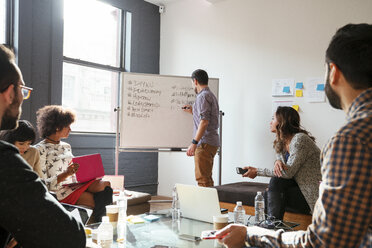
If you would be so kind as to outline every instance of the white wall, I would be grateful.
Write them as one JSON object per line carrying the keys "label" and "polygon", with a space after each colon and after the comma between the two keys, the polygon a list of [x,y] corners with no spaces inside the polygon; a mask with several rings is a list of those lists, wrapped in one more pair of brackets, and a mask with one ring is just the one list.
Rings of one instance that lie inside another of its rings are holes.
{"label": "white wall", "polygon": [[[243,179],[235,173],[235,167],[248,165],[272,168],[274,157],[272,146],[274,135],[269,132],[272,102],[271,91],[271,79],[276,78],[294,78],[305,83],[307,77],[324,76],[324,54],[330,40],[336,29],[348,23],[372,22],[372,0],[315,0],[311,1],[299,0],[226,0],[211,4],[203,0],[186,0],[168,4],[161,18],[161,27],[160,74],[189,76],[195,68],[205,68],[210,76],[220,78],[220,109],[226,113],[223,122],[222,184],[251,179]],[[299,98],[284,98],[296,101],[300,106],[301,124],[316,137],[318,146],[322,147],[328,139],[345,121],[343,112],[334,110],[326,103],[308,103]],[[159,153],[159,195],[170,195],[172,185],[177,182],[191,184],[195,184],[193,159],[188,157],[183,153]],[[268,178],[258,178],[254,181],[268,182]],[[216,180],[217,169],[214,174]]]}

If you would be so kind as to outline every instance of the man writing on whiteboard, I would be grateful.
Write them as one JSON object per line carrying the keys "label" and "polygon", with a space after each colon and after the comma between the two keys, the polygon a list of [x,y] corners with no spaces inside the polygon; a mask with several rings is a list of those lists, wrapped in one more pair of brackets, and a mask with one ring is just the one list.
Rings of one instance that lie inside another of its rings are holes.
{"label": "man writing on whiteboard", "polygon": [[210,90],[208,86],[208,75],[206,71],[199,69],[193,72],[191,77],[195,93],[197,94],[196,100],[193,106],[189,105],[185,105],[182,109],[186,112],[193,114],[193,119],[194,127],[193,138],[190,145],[187,150],[187,156],[194,156],[195,166],[195,177],[199,186],[206,187],[212,187],[214,184],[212,177],[213,161],[216,153],[220,144],[218,131],[219,125],[219,107],[217,99],[213,93]]}

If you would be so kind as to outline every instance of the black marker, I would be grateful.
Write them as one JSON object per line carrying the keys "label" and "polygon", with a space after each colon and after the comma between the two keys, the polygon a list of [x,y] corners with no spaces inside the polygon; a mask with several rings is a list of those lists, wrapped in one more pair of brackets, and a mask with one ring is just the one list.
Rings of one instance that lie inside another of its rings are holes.
{"label": "black marker", "polygon": [[182,107],[182,109],[190,109],[190,107]]}

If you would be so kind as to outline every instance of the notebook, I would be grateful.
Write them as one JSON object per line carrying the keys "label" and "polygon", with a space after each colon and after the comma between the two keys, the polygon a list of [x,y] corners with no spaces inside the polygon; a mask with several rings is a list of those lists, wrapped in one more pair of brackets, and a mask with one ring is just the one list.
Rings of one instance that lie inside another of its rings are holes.
{"label": "notebook", "polygon": [[[94,179],[101,178],[105,175],[102,161],[101,156],[100,154],[90,154],[92,155],[87,155],[75,157],[72,160],[73,163],[77,163],[80,165],[78,170],[75,175],[76,175],[76,180],[77,181],[72,184],[77,184],[86,182]],[[71,184],[65,184],[68,185],[73,185]]]}
{"label": "notebook", "polygon": [[213,223],[213,216],[221,215],[221,213],[217,191],[215,188],[200,187],[198,186],[180,184],[176,184],[176,187],[178,195],[182,217],[193,219],[206,222]]}

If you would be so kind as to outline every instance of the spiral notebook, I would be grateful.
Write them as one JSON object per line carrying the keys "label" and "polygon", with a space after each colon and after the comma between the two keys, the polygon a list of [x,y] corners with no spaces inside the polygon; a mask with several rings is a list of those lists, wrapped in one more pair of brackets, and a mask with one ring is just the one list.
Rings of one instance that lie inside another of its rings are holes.
{"label": "spiral notebook", "polygon": [[102,178],[105,175],[102,161],[101,156],[100,154],[89,154],[91,155],[87,155],[75,157],[72,160],[73,163],[77,163],[80,165],[78,170],[75,175],[76,175],[76,181],[71,184],[64,184],[67,185],[71,185],[78,184],[90,181],[90,180]]}

